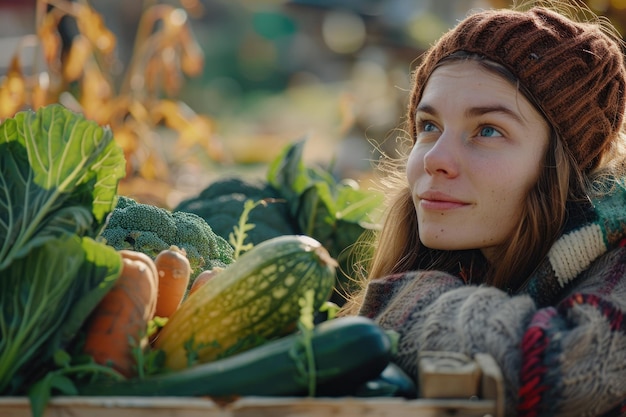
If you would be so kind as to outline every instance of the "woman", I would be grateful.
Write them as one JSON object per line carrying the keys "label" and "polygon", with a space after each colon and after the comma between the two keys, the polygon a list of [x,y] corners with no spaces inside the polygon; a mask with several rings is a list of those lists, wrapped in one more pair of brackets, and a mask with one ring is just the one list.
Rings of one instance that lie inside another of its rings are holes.
{"label": "woman", "polygon": [[401,335],[395,361],[416,378],[418,352],[426,350],[448,350],[471,354],[490,353],[500,365],[505,383],[507,415],[626,415],[626,248],[626,193],[624,177],[624,115],[626,104],[626,69],[620,41],[597,23],[578,23],[553,10],[537,6],[531,9],[486,11],[469,16],[441,38],[425,55],[416,71],[408,114],[408,131],[413,142],[376,246],[365,289],[348,302],[343,314],[358,313],[375,319],[382,327],[396,329]]}

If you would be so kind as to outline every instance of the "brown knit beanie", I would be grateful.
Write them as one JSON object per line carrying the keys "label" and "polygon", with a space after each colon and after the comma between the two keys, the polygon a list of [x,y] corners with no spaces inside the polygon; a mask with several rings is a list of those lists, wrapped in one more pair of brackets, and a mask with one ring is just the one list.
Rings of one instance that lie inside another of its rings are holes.
{"label": "brown knit beanie", "polygon": [[506,67],[531,94],[556,132],[577,161],[580,168],[586,172],[596,167],[601,157],[621,130],[626,106],[626,79],[625,58],[619,42],[609,36],[596,24],[575,22],[553,11],[543,8],[533,8],[527,11],[493,10],[473,14],[447,33],[425,54],[422,62],[414,74],[414,87],[411,98],[408,115],[411,132],[415,135],[415,109],[421,98],[425,84],[438,63],[441,59],[457,51],[464,51],[481,55]]}

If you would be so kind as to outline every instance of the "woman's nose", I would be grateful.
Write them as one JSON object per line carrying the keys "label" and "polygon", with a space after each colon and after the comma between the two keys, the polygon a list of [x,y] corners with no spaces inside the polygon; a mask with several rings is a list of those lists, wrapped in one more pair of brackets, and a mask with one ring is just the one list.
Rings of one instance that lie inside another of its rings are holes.
{"label": "woman's nose", "polygon": [[448,177],[453,177],[457,176],[459,172],[458,161],[458,145],[459,141],[454,139],[454,134],[443,132],[434,144],[424,155],[424,170],[430,175],[442,175]]}

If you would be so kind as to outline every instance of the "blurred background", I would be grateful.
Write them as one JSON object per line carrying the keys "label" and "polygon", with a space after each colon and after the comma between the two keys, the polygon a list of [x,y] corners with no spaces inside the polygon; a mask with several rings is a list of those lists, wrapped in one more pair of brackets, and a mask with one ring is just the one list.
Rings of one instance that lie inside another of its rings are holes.
{"label": "blurred background", "polygon": [[[169,208],[208,185],[214,179],[231,173],[263,177],[268,162],[274,159],[286,144],[307,137],[305,157],[309,162],[330,165],[335,176],[365,181],[371,177],[374,163],[382,153],[393,155],[404,119],[410,72],[426,47],[473,9],[510,6],[509,0],[196,0],[163,1],[117,0],[66,1],[0,0],[0,103],[2,119],[21,109],[59,101],[112,128],[127,153],[128,175],[120,191]],[[586,2],[595,13],[608,17],[622,34],[626,32],[626,0],[590,0]]]}

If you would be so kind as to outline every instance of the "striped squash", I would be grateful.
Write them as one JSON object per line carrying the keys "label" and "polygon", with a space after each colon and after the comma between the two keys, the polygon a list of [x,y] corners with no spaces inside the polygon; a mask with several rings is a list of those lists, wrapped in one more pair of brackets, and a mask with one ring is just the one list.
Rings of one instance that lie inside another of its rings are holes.
{"label": "striped squash", "polygon": [[316,310],[328,299],[335,283],[337,263],[320,243],[311,237],[298,235],[284,235],[264,241],[245,253],[186,299],[161,330],[154,344],[155,348],[163,350],[166,355],[165,366],[173,371],[189,366],[188,351],[192,350],[195,361],[203,363],[230,356],[257,346],[268,340],[285,335],[294,330],[300,315],[300,300],[308,290],[314,290],[314,306]]}

